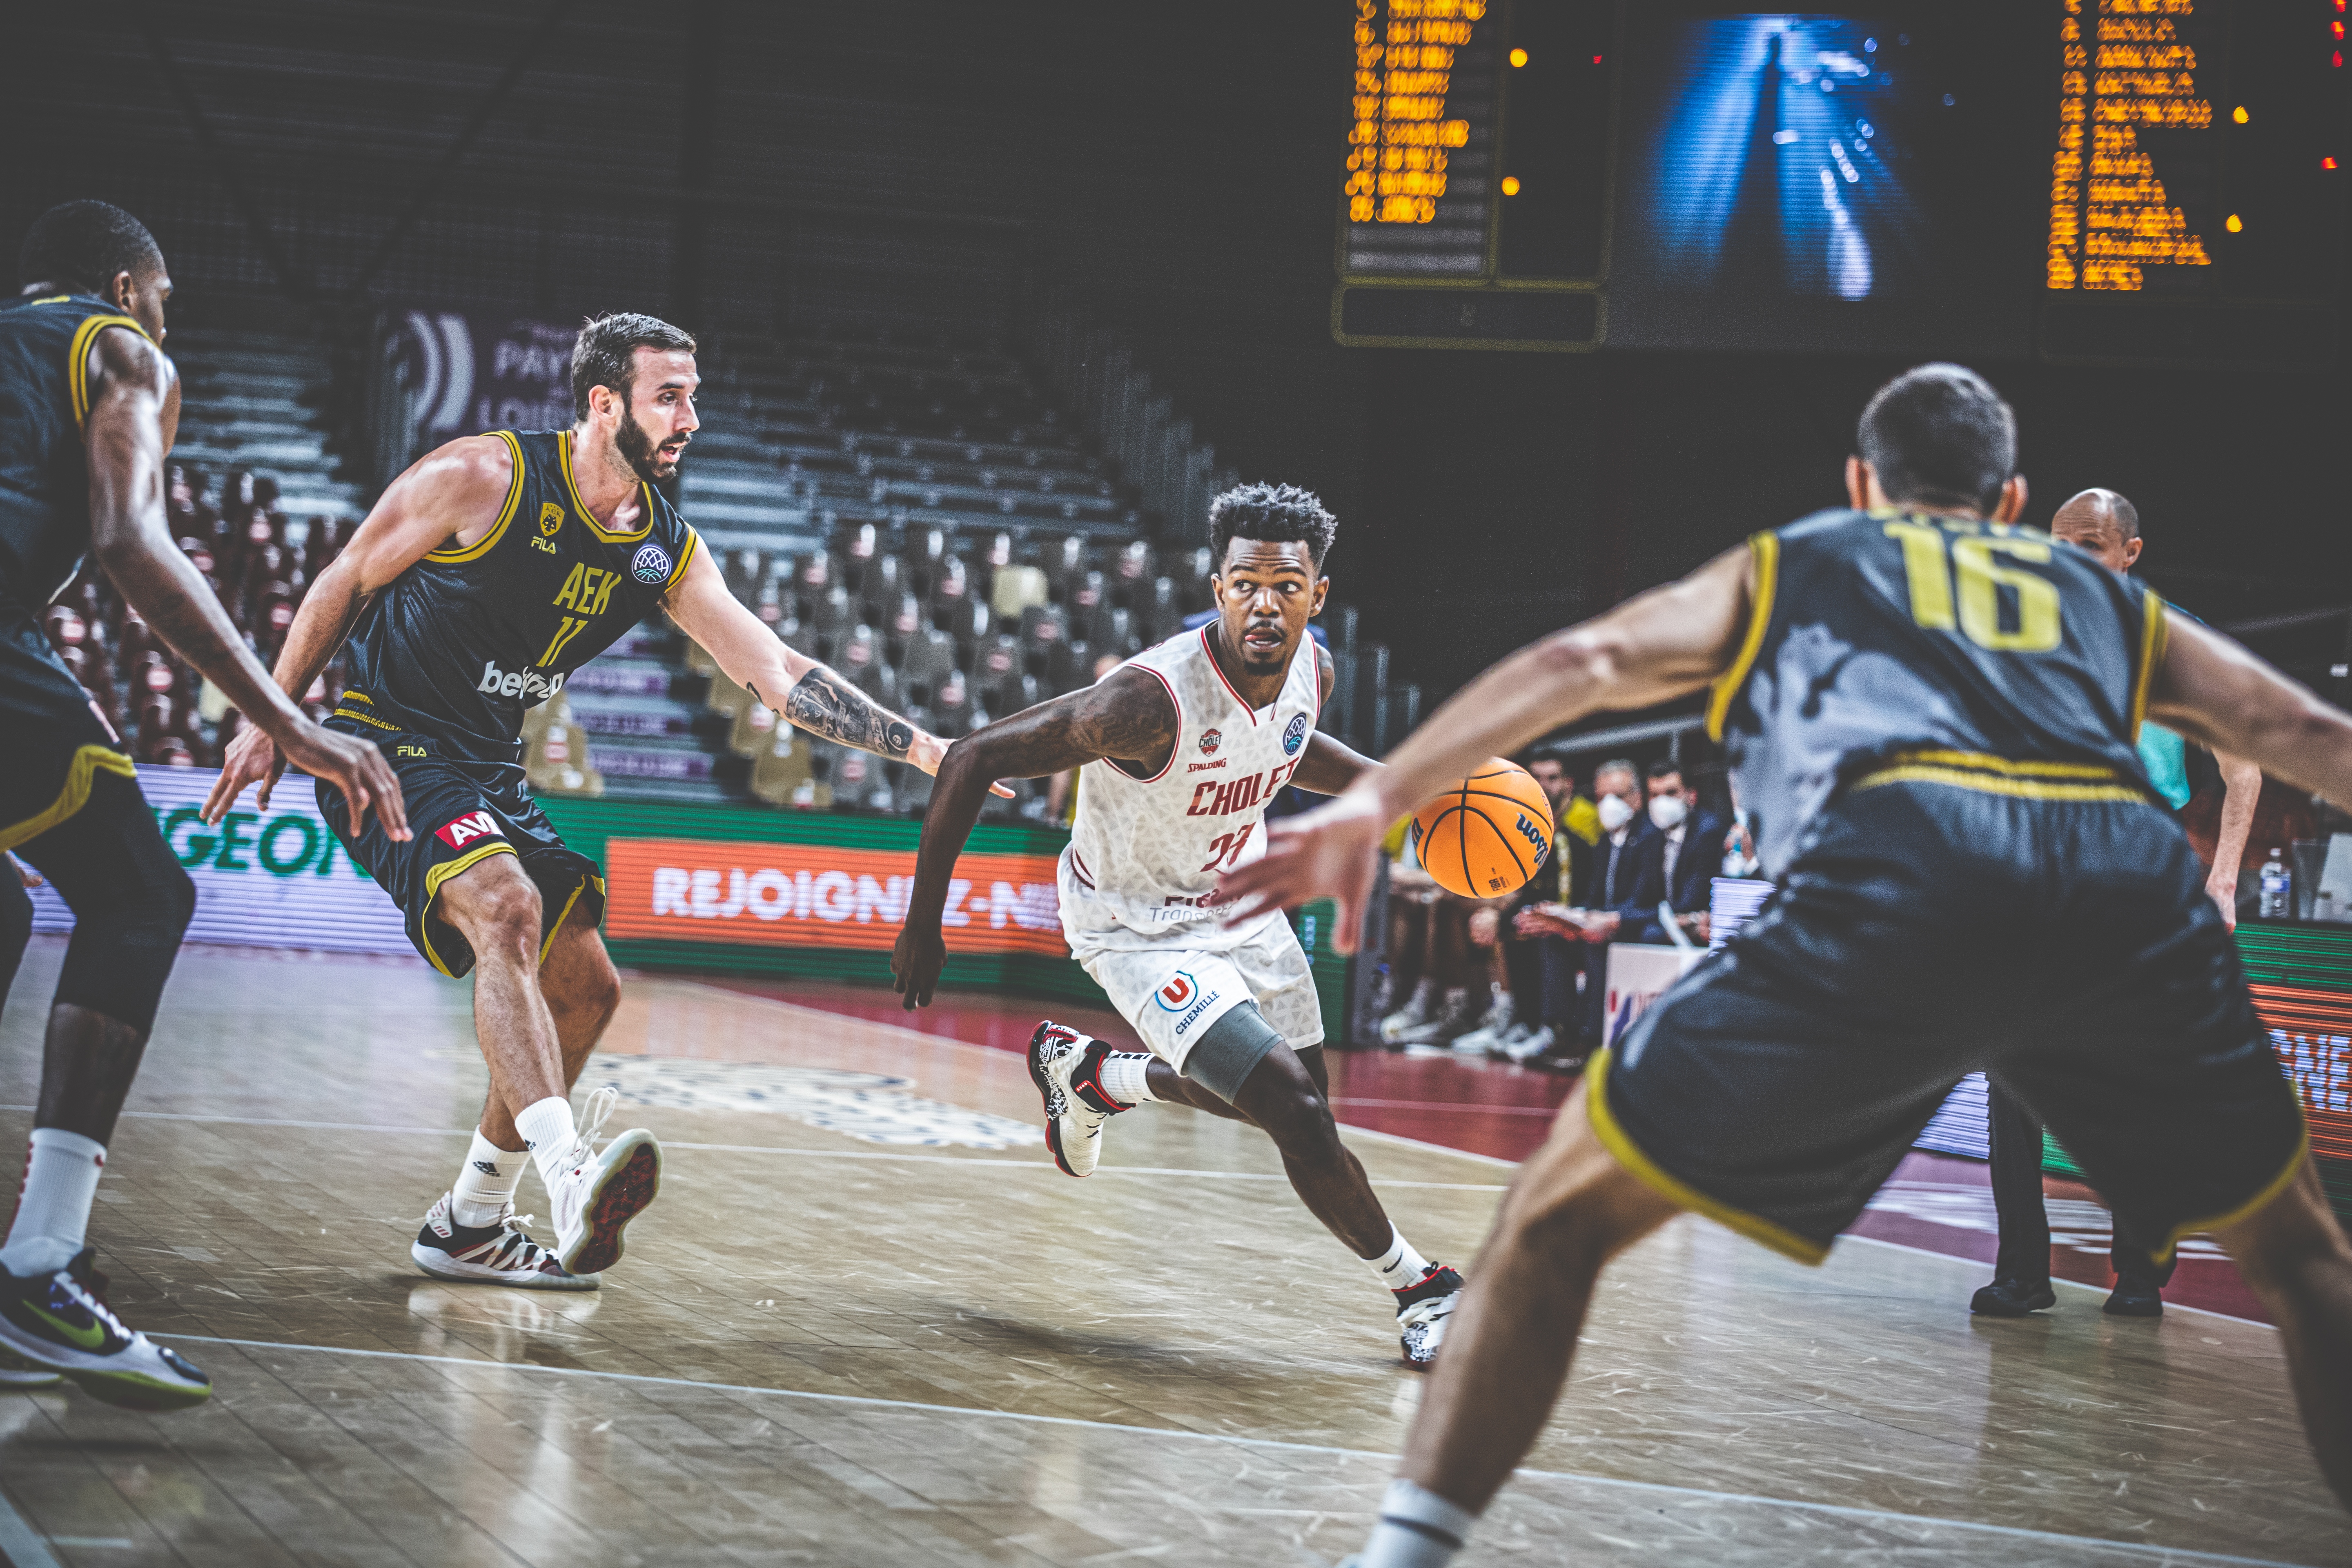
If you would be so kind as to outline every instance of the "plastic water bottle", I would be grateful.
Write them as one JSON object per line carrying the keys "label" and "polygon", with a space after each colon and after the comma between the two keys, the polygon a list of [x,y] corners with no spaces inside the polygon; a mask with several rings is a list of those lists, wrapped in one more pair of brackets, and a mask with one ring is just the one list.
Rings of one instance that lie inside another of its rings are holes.
{"label": "plastic water bottle", "polygon": [[2284,919],[2292,912],[2292,873],[2283,862],[2281,851],[2274,847],[2269,859],[2260,869],[2259,915],[2266,919]]}

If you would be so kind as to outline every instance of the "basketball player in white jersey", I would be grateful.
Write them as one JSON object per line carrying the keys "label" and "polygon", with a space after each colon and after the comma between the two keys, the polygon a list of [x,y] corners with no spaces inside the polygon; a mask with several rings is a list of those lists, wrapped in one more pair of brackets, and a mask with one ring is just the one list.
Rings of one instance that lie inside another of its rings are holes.
{"label": "basketball player in white jersey", "polygon": [[992,781],[1083,767],[1072,841],[1060,860],[1062,922],[1074,953],[1150,1048],[1132,1054],[1046,1020],[1032,1037],[1031,1070],[1045,1103],[1049,1143],[1063,1172],[1083,1177],[1097,1168],[1104,1122],[1145,1100],[1180,1103],[1259,1126],[1276,1142],[1300,1199],[1394,1294],[1406,1364],[1422,1370],[1433,1362],[1463,1279],[1454,1269],[1425,1261],[1391,1224],[1354,1156],[1339,1142],[1328,1106],[1322,1023],[1307,959],[1280,910],[1233,926],[1221,921],[1214,895],[1218,874],[1257,855],[1265,806],[1284,784],[1331,795],[1378,766],[1314,728],[1333,680],[1331,658],[1307,633],[1328,590],[1320,567],[1336,523],[1314,495],[1290,486],[1247,485],[1217,497],[1210,511],[1219,618],[1139,654],[1093,685],[979,730],[949,750],[927,814],[913,893],[892,966],[908,1009],[929,1001],[945,956],[940,923],[952,868]]}

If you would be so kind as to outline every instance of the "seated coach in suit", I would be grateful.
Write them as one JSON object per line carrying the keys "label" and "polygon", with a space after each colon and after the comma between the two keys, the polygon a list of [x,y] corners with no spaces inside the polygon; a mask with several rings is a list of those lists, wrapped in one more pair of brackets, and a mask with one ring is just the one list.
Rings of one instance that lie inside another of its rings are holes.
{"label": "seated coach in suit", "polygon": [[1672,941],[1656,911],[1661,900],[1669,906],[1687,940],[1703,946],[1708,939],[1707,919],[1713,878],[1721,871],[1727,823],[1699,808],[1695,794],[1688,790],[1678,764],[1667,759],[1653,764],[1648,771],[1647,814],[1658,835],[1646,847],[1645,875],[1635,895],[1647,900],[1637,941],[1657,943]]}

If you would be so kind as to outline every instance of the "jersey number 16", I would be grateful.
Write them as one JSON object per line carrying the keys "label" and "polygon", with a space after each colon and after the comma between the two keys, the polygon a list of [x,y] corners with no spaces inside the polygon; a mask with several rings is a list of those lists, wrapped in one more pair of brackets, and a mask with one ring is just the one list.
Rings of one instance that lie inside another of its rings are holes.
{"label": "jersey number 16", "polygon": [[[2029,538],[1965,534],[1948,538],[1942,529],[1921,523],[1890,521],[1883,531],[1902,547],[1914,622],[1928,630],[1958,630],[1979,647],[1997,652],[2048,652],[2062,641],[2060,595],[2056,586],[2043,576],[1996,562],[1997,553],[2021,562],[2047,563],[2053,558],[2050,544]],[[2017,624],[2014,630],[2002,628],[1999,590],[2005,586],[2016,593]]]}

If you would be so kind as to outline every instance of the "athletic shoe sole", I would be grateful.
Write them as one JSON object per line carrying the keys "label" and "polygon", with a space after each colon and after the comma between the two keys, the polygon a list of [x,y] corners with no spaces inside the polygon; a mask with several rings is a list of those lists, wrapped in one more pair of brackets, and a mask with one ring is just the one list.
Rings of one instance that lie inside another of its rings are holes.
{"label": "athletic shoe sole", "polygon": [[1048,1030],[1057,1026],[1042,1021],[1031,1040],[1028,1059],[1030,1075],[1041,1099],[1041,1110],[1045,1122],[1047,1145],[1058,1168],[1065,1175],[1082,1179],[1087,1173],[1073,1169],[1065,1153],[1059,1119],[1052,1110],[1053,1089],[1042,1054],[1042,1044]]}
{"label": "athletic shoe sole", "polygon": [[[0,1346],[36,1367],[51,1369],[92,1397],[111,1405],[140,1412],[159,1413],[189,1408],[210,1398],[210,1384],[187,1382],[147,1373],[127,1363],[128,1351],[103,1356],[35,1341],[4,1319],[0,1319]],[[152,1342],[142,1342],[152,1352]]]}
{"label": "athletic shoe sole", "polygon": [[58,1385],[63,1381],[63,1374],[54,1370],[36,1364],[8,1351],[0,1351],[0,1390],[27,1390]]}
{"label": "athletic shoe sole", "polygon": [[599,1158],[604,1167],[586,1202],[582,1234],[557,1259],[572,1275],[599,1275],[613,1267],[625,1253],[623,1233],[629,1222],[655,1199],[658,1189],[661,1162],[658,1145],[650,1133],[638,1129],[615,1138]]}
{"label": "athletic shoe sole", "polygon": [[550,1275],[538,1270],[501,1270],[453,1258],[449,1254],[418,1242],[412,1242],[412,1259],[424,1274],[446,1281],[486,1284],[517,1289],[571,1291],[596,1290],[601,1287],[598,1275]]}

